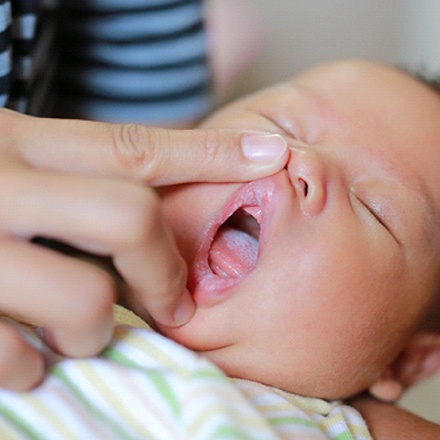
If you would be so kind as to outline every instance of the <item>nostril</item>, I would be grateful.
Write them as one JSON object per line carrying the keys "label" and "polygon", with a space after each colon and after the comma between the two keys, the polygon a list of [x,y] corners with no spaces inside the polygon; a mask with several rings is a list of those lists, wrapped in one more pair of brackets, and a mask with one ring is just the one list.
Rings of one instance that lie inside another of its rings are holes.
{"label": "nostril", "polygon": [[331,159],[324,149],[309,148],[305,149],[291,150],[291,158],[288,165],[288,172],[291,182],[294,187],[302,212],[306,215],[317,215],[326,207],[327,194],[330,183],[330,174],[336,173],[331,164]]}
{"label": "nostril", "polygon": [[304,195],[306,197],[307,197],[309,189],[309,187],[307,183],[304,179],[300,178],[298,180],[298,186],[300,190]]}

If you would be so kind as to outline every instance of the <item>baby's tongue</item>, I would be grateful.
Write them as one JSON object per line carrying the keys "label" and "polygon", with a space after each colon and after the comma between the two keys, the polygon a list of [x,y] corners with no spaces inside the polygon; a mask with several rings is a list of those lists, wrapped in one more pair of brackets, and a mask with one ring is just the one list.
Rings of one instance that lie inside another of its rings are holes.
{"label": "baby's tongue", "polygon": [[209,257],[209,264],[213,272],[217,275],[229,278],[238,278],[249,273],[255,266],[257,258],[258,248],[258,240],[247,233],[239,230],[223,226],[216,235],[211,246]]}

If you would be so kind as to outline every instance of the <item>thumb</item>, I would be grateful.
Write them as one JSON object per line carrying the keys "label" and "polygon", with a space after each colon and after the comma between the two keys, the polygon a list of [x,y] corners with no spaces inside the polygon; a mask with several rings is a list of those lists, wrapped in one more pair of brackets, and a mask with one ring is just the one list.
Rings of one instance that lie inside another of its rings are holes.
{"label": "thumb", "polygon": [[281,135],[264,132],[250,132],[232,129],[209,129],[175,130],[148,127],[134,124],[111,124],[87,121],[63,120],[23,117],[18,119],[22,125],[16,129],[18,147],[23,159],[35,167],[68,172],[101,174],[139,179],[153,186],[202,181],[244,181],[251,180],[275,173],[285,166],[288,156],[287,141]]}

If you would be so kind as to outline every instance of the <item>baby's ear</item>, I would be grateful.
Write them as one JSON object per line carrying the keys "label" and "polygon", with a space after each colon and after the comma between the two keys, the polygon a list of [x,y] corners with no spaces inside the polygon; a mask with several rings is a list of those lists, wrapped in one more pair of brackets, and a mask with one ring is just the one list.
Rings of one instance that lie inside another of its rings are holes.
{"label": "baby's ear", "polygon": [[418,331],[412,338],[394,362],[386,368],[382,376],[376,383],[371,386],[369,390],[370,394],[379,399],[385,401],[394,401],[400,398],[405,389],[421,381],[430,377],[440,370],[440,333],[425,331]]}

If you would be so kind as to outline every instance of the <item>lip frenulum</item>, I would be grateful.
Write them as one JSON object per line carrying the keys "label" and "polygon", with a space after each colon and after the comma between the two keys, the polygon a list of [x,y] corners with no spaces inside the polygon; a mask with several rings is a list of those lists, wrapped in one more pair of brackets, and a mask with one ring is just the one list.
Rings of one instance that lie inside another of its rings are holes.
{"label": "lip frenulum", "polygon": [[208,260],[212,243],[220,227],[235,213],[241,209],[254,217],[260,225],[260,243],[264,229],[264,214],[272,196],[274,188],[273,181],[271,177],[267,178],[245,184],[238,189],[224,206],[219,217],[209,228],[196,254],[190,269],[189,280],[189,288],[198,304],[211,303],[220,301],[229,289],[244,280],[254,269],[242,276],[232,277],[226,277],[215,274],[211,268]]}

